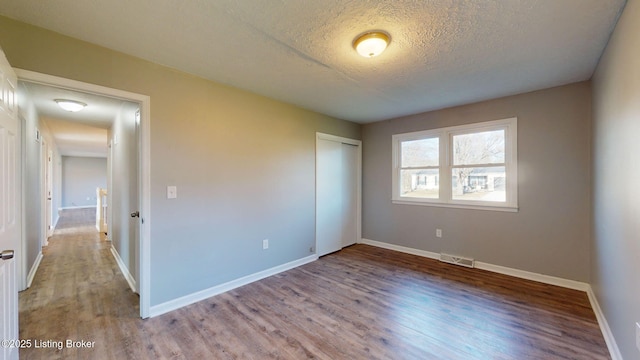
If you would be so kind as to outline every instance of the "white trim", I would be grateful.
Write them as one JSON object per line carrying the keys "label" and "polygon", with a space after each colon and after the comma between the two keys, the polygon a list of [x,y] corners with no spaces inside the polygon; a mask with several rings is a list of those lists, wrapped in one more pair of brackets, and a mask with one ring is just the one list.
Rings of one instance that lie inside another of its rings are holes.
{"label": "white trim", "polygon": [[[74,206],[62,207],[58,208],[58,211],[65,210],[83,209],[92,208],[96,209],[96,205],[88,205],[84,206]],[[56,223],[57,225],[57,222]]]}
{"label": "white trim", "polygon": [[61,216],[57,216],[54,223],[53,222],[52,229],[52,235],[53,237],[53,233],[54,233],[59,221],[60,217]]}
{"label": "white trim", "polygon": [[316,134],[318,139],[328,140],[329,141],[340,142],[356,146],[360,146],[361,144],[361,140],[352,139],[333,135],[324,133],[317,132]]}
{"label": "white trim", "polygon": [[151,265],[150,250],[151,246],[150,233],[151,212],[150,199],[150,133],[151,119],[150,104],[151,100],[149,96],[126,91],[54,76],[21,69],[13,69],[20,80],[85,92],[139,103],[141,112],[140,132],[138,141],[142,154],[142,161],[139,165],[142,173],[142,179],[140,179],[139,190],[141,198],[140,207],[141,220],[140,229],[140,252],[138,261],[140,270],[140,317],[145,318],[149,317],[150,309],[150,293]]}
{"label": "white trim", "polygon": [[251,283],[306,264],[314,261],[319,258],[315,254],[307,257],[287,263],[262,271],[219,285],[194,293],[160,304],[152,306],[150,310],[150,317],[158,316],[203,300],[223,293]]}
{"label": "white trim", "polygon": [[388,243],[381,242],[368,239],[362,238],[360,243],[382,248],[395,251],[424,257],[437,260],[440,258],[440,254],[438,253],[421,250],[402,246],[397,245]]}
{"label": "white trim", "polygon": [[612,360],[623,360],[621,353],[602,310],[599,304],[591,286],[588,287],[587,294],[591,305],[601,329],[603,336],[608,348]]}
{"label": "white trim", "polygon": [[556,277],[532,272],[486,263],[475,261],[475,267],[479,269],[501,274],[523,279],[535,281],[546,284],[553,285],[565,288],[587,292],[589,284],[582,282]]}
{"label": "white trim", "polygon": [[134,293],[138,293],[136,281],[129,271],[129,270],[113,245],[112,245],[110,249],[112,254],[122,273],[125,278],[131,289]]}
{"label": "white trim", "polygon": [[[517,118],[513,117],[499,120],[471,123],[463,125],[396,134],[392,134],[392,204],[430,206],[479,210],[487,210],[513,212],[518,212],[517,145]],[[452,170],[456,168],[477,167],[489,167],[491,166],[504,166],[506,179],[506,198],[504,202],[499,202],[475,200],[454,199],[451,187],[452,177]],[[503,130],[505,134],[505,158],[503,163],[491,164],[453,164],[453,137],[458,135],[478,133],[493,130]],[[427,170],[436,168],[439,172],[439,184],[444,185],[439,187],[439,195],[436,199],[406,196],[401,195],[401,174],[403,170]],[[438,139],[439,143],[438,154],[438,165],[411,167],[401,167],[401,143],[407,141],[413,141],[422,139]]]}
{"label": "white trim", "polygon": [[[580,282],[516,269],[475,261],[475,267],[482,270],[488,271],[523,279],[536,281],[543,283],[586,292],[611,356],[613,360],[623,360],[622,356],[604,315],[599,305],[591,287],[588,283]],[[360,243],[387,249],[415,255],[433,259],[438,259],[440,254],[372,240],[362,238]]]}
{"label": "white trim", "polygon": [[40,264],[43,258],[43,253],[39,252],[28,274],[26,282],[26,288],[30,288],[34,279]]}
{"label": "white trim", "polygon": [[516,207],[502,206],[498,207],[494,206],[472,205],[445,203],[427,202],[418,200],[414,200],[411,198],[404,198],[401,200],[392,200],[392,204],[407,205],[429,206],[433,207],[454,208],[476,210],[485,210],[507,212],[518,212],[520,208]]}

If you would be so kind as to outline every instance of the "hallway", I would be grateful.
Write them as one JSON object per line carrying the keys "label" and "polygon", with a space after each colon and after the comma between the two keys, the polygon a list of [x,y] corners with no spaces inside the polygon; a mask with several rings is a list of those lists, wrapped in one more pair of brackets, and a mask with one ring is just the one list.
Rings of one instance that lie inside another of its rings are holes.
{"label": "hallway", "polygon": [[[92,358],[96,353],[108,355],[104,358],[126,358],[126,346],[112,346],[130,342],[131,335],[138,332],[139,319],[138,296],[131,291],[112,256],[109,242],[95,229],[95,209],[63,210],[54,234],[49,241],[49,245],[43,249],[43,258],[31,287],[19,295],[20,325],[20,339],[32,340],[31,348],[20,349],[20,359],[45,359]],[[67,349],[66,340],[86,342]],[[77,348],[83,344],[91,348]]]}

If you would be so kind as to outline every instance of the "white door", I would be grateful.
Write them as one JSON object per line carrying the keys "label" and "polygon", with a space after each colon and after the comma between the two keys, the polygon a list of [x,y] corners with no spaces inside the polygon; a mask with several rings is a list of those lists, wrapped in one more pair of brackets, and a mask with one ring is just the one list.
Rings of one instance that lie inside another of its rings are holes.
{"label": "white door", "polygon": [[[18,340],[18,302],[16,258],[12,256],[12,252],[19,249],[20,237],[20,219],[19,209],[21,204],[19,162],[20,137],[18,135],[18,127],[16,89],[17,79],[3,52],[0,49],[0,193],[0,251],[2,251],[2,258],[0,262],[0,322],[0,340]],[[10,343],[0,346],[1,359],[18,359],[18,347],[5,345],[15,345]]]}
{"label": "white door", "polygon": [[46,189],[45,193],[46,195],[46,215],[45,219],[46,225],[46,233],[47,243],[48,245],[48,240],[53,234],[53,169],[53,163],[52,161],[53,153],[48,147],[47,151],[46,168],[45,183]]}
{"label": "white door", "polygon": [[48,162],[49,144],[43,137],[41,143],[40,165],[41,173],[41,192],[42,196],[41,203],[41,242],[42,247],[48,246],[49,230],[50,220],[48,220],[50,213],[49,209],[51,200],[48,185],[48,179],[49,175],[48,170]]}
{"label": "white door", "polygon": [[341,187],[342,170],[342,147],[341,143],[323,139],[317,139],[316,168],[316,232],[317,254],[320,256],[342,249],[342,215],[343,207],[341,195],[342,191]]}
{"label": "white door", "polygon": [[135,186],[133,190],[137,195],[131,207],[139,214],[134,224],[134,231],[135,253],[134,255],[135,263],[134,275],[136,280],[136,287],[135,292],[139,294],[140,292],[140,253],[141,249],[140,244],[140,228],[145,219],[140,214],[141,194],[139,185],[142,178],[141,174],[142,170],[140,164],[142,163],[141,156],[142,156],[139,138],[141,117],[140,110],[138,109],[135,114],[135,152],[136,150],[135,159],[137,160],[135,164],[136,171],[134,180]]}
{"label": "white door", "polygon": [[342,163],[342,177],[341,186],[342,196],[342,247],[344,247],[355,244],[358,239],[358,190],[359,192],[358,179],[359,149],[357,145],[341,143]]}
{"label": "white door", "polygon": [[360,231],[359,197],[360,185],[360,141],[351,140],[322,134],[318,134],[316,154],[316,244],[318,256],[325,255],[357,242]]}

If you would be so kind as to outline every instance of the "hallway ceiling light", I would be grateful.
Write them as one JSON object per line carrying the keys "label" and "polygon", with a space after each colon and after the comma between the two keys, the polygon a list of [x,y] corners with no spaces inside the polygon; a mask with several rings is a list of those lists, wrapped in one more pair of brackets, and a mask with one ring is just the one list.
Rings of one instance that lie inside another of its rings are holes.
{"label": "hallway ceiling light", "polygon": [[87,105],[88,104],[77,101],[64,99],[55,99],[54,101],[63,109],[70,112],[77,112],[83,109],[87,106]]}
{"label": "hallway ceiling light", "polygon": [[354,40],[353,45],[354,48],[361,56],[371,58],[379,55],[385,50],[388,45],[390,41],[390,36],[386,32],[378,31],[371,31],[363,34],[359,36]]}

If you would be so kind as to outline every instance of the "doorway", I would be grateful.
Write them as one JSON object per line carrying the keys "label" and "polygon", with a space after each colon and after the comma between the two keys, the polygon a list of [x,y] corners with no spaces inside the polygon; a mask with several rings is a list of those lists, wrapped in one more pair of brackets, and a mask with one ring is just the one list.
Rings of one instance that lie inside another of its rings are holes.
{"label": "doorway", "polygon": [[357,243],[361,237],[361,141],[321,133],[317,133],[316,138],[316,252],[319,257],[339,250],[347,246]]}
{"label": "doorway", "polygon": [[[139,119],[139,132],[133,137],[133,143],[126,146],[135,146],[134,158],[135,174],[140,173],[140,180],[127,189],[128,193],[137,194],[135,200],[129,203],[135,203],[136,209],[130,209],[126,212],[127,217],[139,238],[133,245],[136,251],[132,251],[129,255],[134,257],[133,265],[129,266],[130,272],[134,272],[138,280],[136,285],[132,286],[140,295],[140,315],[143,319],[149,316],[150,305],[149,274],[150,270],[149,243],[150,200],[149,161],[149,152],[150,100],[148,96],[57,77],[24,70],[16,69],[16,74],[21,81],[90,94],[94,96],[102,96],[107,98],[118,99],[135,105],[140,114]],[[131,219],[129,213],[137,211],[141,214],[139,218]],[[124,143],[125,138],[119,137],[114,139],[113,143]],[[130,107],[122,111],[130,111]],[[126,169],[127,173],[132,169]]]}

